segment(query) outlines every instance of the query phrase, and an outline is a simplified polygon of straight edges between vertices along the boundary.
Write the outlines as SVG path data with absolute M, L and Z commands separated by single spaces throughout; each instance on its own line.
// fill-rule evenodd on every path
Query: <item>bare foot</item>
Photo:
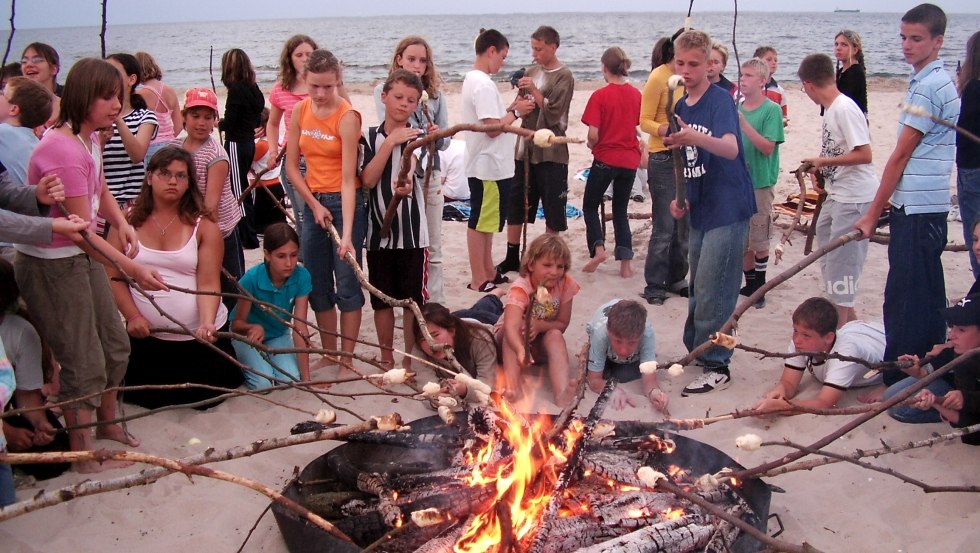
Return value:
M 94 473 L 119 468 L 124 468 L 133 465 L 133 462 L 116 460 L 108 460 L 101 463 L 94 461 L 81 461 L 72 463 L 71 470 L 78 473 Z
M 141 442 L 134 436 L 118 424 L 113 424 L 99 427 L 96 433 L 96 438 L 101 439 L 107 439 L 119 442 L 133 448 L 139 447 Z
M 875 403 L 881 401 L 887 388 L 886 386 L 878 386 L 864 393 L 860 394 L 857 398 L 859 402 L 867 404 Z
M 315 370 L 327 367 L 336 366 L 338 365 L 336 358 L 329 356 L 324 355 L 315 363 L 311 366 L 311 370 Z
M 621 278 L 630 278 L 634 276 L 634 272 L 629 261 L 624 261 L 621 266 L 620 272 Z
M 591 273 L 595 271 L 601 263 L 603 263 L 606 259 L 606 254 L 602 250 L 597 250 L 595 256 L 583 267 L 582 271 L 586 273 Z

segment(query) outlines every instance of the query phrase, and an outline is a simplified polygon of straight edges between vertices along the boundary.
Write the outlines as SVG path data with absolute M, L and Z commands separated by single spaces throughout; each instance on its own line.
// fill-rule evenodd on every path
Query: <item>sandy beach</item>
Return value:
M 0 523 L 0 542 L 4 551 L 45 553 L 54 551 L 235 552 L 269 501 L 264 496 L 234 485 L 198 477 L 171 475 L 151 485 L 86 497 Z M 794 543 L 805 540 L 823 551 L 880 551 L 884 552 L 975 551 L 980 537 L 980 495 L 965 493 L 928 494 L 888 476 L 844 463 L 768 479 L 787 493 L 773 493 L 770 512 L 778 514 L 786 530 L 779 539 Z M 175 410 L 132 421 L 128 428 L 143 441 L 139 451 L 175 458 L 197 454 L 210 447 L 220 451 L 260 439 L 287 435 L 292 424 L 307 419 L 321 407 L 316 397 L 291 390 L 265 395 L 280 406 L 252 397 L 236 397 L 209 411 Z M 644 286 L 642 271 L 650 229 L 649 220 L 632 220 L 635 277 L 624 281 L 611 258 L 592 275 L 580 272 L 587 259 L 584 221 L 571 219 L 565 236 L 573 252 L 572 274 L 584 288 L 574 302 L 572 322 L 566 334 L 570 357 L 586 341 L 585 324 L 598 306 L 614 297 L 635 298 Z M 661 372 L 660 383 L 670 395 L 671 415 L 682 418 L 716 415 L 751 406 L 776 380 L 783 367 L 779 359 L 762 360 L 741 351 L 732 360 L 733 385 L 727 390 L 700 397 L 681 398 L 680 391 L 698 372 L 692 367 L 675 379 Z M 784 439 L 808 445 L 846 423 L 851 417 L 799 416 L 769 420 L 742 419 L 684 433 L 720 449 L 747 467 L 777 458 L 790 450 L 770 446 L 749 454 L 735 449 L 735 437 L 752 431 L 767 440 Z M 768 294 L 766 308 L 748 310 L 740 325 L 742 342 L 774 351 L 783 351 L 790 340 L 790 315 L 799 302 L 820 292 L 819 268 L 815 264 Z M 976 450 L 955 440 L 929 448 L 885 457 L 873 462 L 934 485 L 976 485 Z M 781 150 L 781 177 L 776 190 L 777 202 L 799 189 L 791 170 L 820 150 L 820 109 L 809 101 L 795 83 L 783 83 L 788 95 L 790 123 Z M 324 442 L 280 450 L 213 466 L 281 489 L 292 473 L 338 443 Z M 900 81 L 870 82 L 869 106 L 874 162 L 879 175 L 894 145 L 898 113 L 906 85 Z M 827 449 L 842 453 L 917 440 L 950 430 L 946 424 L 904 425 L 883 415 L 846 435 Z M 443 224 L 446 291 L 452 309 L 467 307 L 480 296 L 466 289 L 468 274 L 464 223 Z M 677 359 L 686 353 L 680 339 L 688 301 L 674 296 L 661 306 L 647 308 L 655 328 L 658 361 Z M 879 321 L 887 266 L 886 246 L 871 244 L 856 307 L 860 318 Z M 398 411 L 406 421 L 433 414 L 418 401 L 379 394 L 330 398 L 332 402 L 364 417 Z M 966 253 L 946 253 L 943 257 L 948 298 L 961 298 L 973 282 Z M 271 515 L 264 516 L 243 551 L 283 553 L 287 550 Z M 85 480 L 113 478 L 139 471 L 140 466 L 89 476 L 72 473 L 17 491 L 19 500 Z M 585 138 L 587 129 L 580 120 L 589 95 L 600 83 L 580 83 L 572 103 L 568 135 Z M 655 421 L 662 418 L 638 397 L 639 407 L 605 411 L 609 419 Z M 366 126 L 376 120 L 370 86 L 356 85 L 351 89 L 353 105 L 363 112 Z M 803 257 L 804 236 L 796 233 L 780 264 L 769 268 L 770 279 Z M 584 144 L 571 146 L 570 174 L 591 164 L 591 155 Z M 460 97 L 457 85 L 449 87 L 450 122 L 459 121 Z M 570 179 L 569 201 L 580 207 L 585 183 Z M 371 342 L 377 338 L 367 306 L 360 337 Z M 374 390 L 361 382 L 332 388 L 338 394 Z M 949 223 L 950 242 L 963 243 L 960 223 Z M 558 412 L 546 392 L 537 400 L 537 409 Z M 650 214 L 650 200 L 630 204 L 630 212 Z M 495 258 L 502 258 L 505 245 L 504 233 L 495 237 Z M 839 406 L 857 406 L 856 392 L 848 392 Z M 804 382 L 804 398 L 819 388 L 809 376 Z M 315 371 L 314 379 L 332 379 L 337 369 Z M 543 221 L 527 229 L 531 239 L 544 231 Z M 582 410 L 590 408 L 597 395 L 587 391 Z M 339 422 L 356 422 L 352 415 L 339 411 Z M 118 444 L 97 439 L 97 446 L 114 449 Z M 259 253 L 249 252 L 250 265 L 259 262 Z M 624 385 L 638 394 L 639 382 Z M 127 415 L 141 409 L 125 405 Z

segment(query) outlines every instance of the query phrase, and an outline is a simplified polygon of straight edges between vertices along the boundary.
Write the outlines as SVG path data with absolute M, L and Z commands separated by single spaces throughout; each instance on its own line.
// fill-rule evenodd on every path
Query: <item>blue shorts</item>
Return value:
M 302 227 L 301 245 L 304 263 L 312 278 L 312 291 L 309 295 L 310 305 L 314 312 L 321 312 L 336 308 L 343 312 L 355 311 L 361 309 L 365 302 L 363 292 L 354 271 L 338 254 L 339 244 L 334 243 L 327 231 L 315 223 L 311 209 L 304 204 L 304 220 L 309 222 Z M 355 206 L 352 239 L 357 263 L 361 264 L 361 254 L 367 226 L 366 212 L 360 191 L 358 191 Z M 330 211 L 334 225 L 338 232 L 343 232 L 343 219 L 341 201 L 341 193 L 314 193 L 321 205 Z

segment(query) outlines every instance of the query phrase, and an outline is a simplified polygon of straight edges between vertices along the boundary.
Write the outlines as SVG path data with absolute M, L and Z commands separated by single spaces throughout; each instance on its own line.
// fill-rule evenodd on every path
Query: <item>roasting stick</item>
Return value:
M 678 209 L 686 209 L 686 178 L 684 177 L 683 166 L 684 161 L 681 151 L 676 149 L 671 151 L 674 167 L 675 195 L 675 199 Z M 669 131 L 672 135 L 680 130 L 676 117 L 675 110 L 675 92 L 683 84 L 683 78 L 678 75 L 672 75 L 668 80 L 667 106 L 666 107 Z
M 535 145 L 541 147 L 548 147 L 555 144 L 579 144 L 585 142 L 580 138 L 555 136 L 549 129 L 541 129 L 537 131 L 501 124 L 458 124 L 412 141 L 403 148 L 399 173 L 396 182 L 401 183 L 407 182 L 414 150 L 443 138 L 450 137 L 461 131 L 482 132 L 507 132 L 533 139 Z M 391 225 L 401 197 L 396 195 L 388 205 L 380 233 L 382 237 L 387 238 L 390 234 Z
M 800 195 L 797 204 L 797 208 L 791 224 L 785 230 L 779 242 L 775 247 L 774 260 L 774 265 L 778 265 L 782 258 L 785 243 L 790 243 L 790 238 L 800 221 L 805 203 L 806 195 L 806 187 L 804 175 L 814 167 L 809 163 L 803 162 L 797 169 L 791 172 L 795 175 L 800 187 Z M 807 233 L 807 244 L 812 244 L 812 236 L 809 230 L 815 230 L 813 225 L 815 219 L 811 223 Z
M 980 137 L 966 129 L 962 127 L 949 122 L 933 115 L 921 107 L 903 103 L 899 106 L 901 110 L 911 115 L 928 118 L 935 123 L 944 126 L 957 132 L 975 142 L 980 144 Z

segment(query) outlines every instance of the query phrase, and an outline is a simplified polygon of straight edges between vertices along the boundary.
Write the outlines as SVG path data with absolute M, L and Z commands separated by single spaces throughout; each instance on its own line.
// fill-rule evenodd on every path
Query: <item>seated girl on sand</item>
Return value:
M 568 355 L 564 334 L 570 322 L 573 298 L 580 291 L 580 285 L 567 273 L 571 264 L 571 255 L 565 240 L 556 235 L 544 234 L 532 241 L 521 262 L 519 278 L 514 282 L 504 300 L 504 315 L 494 331 L 501 344 L 506 397 L 513 400 L 521 395 L 521 378 L 523 369 L 540 362 L 546 365 L 556 404 L 564 406 L 571 398 L 575 386 L 570 381 Z M 531 351 L 525 349 L 525 329 L 529 330 L 527 341 Z M 531 323 L 525 323 L 525 316 L 530 309 Z

